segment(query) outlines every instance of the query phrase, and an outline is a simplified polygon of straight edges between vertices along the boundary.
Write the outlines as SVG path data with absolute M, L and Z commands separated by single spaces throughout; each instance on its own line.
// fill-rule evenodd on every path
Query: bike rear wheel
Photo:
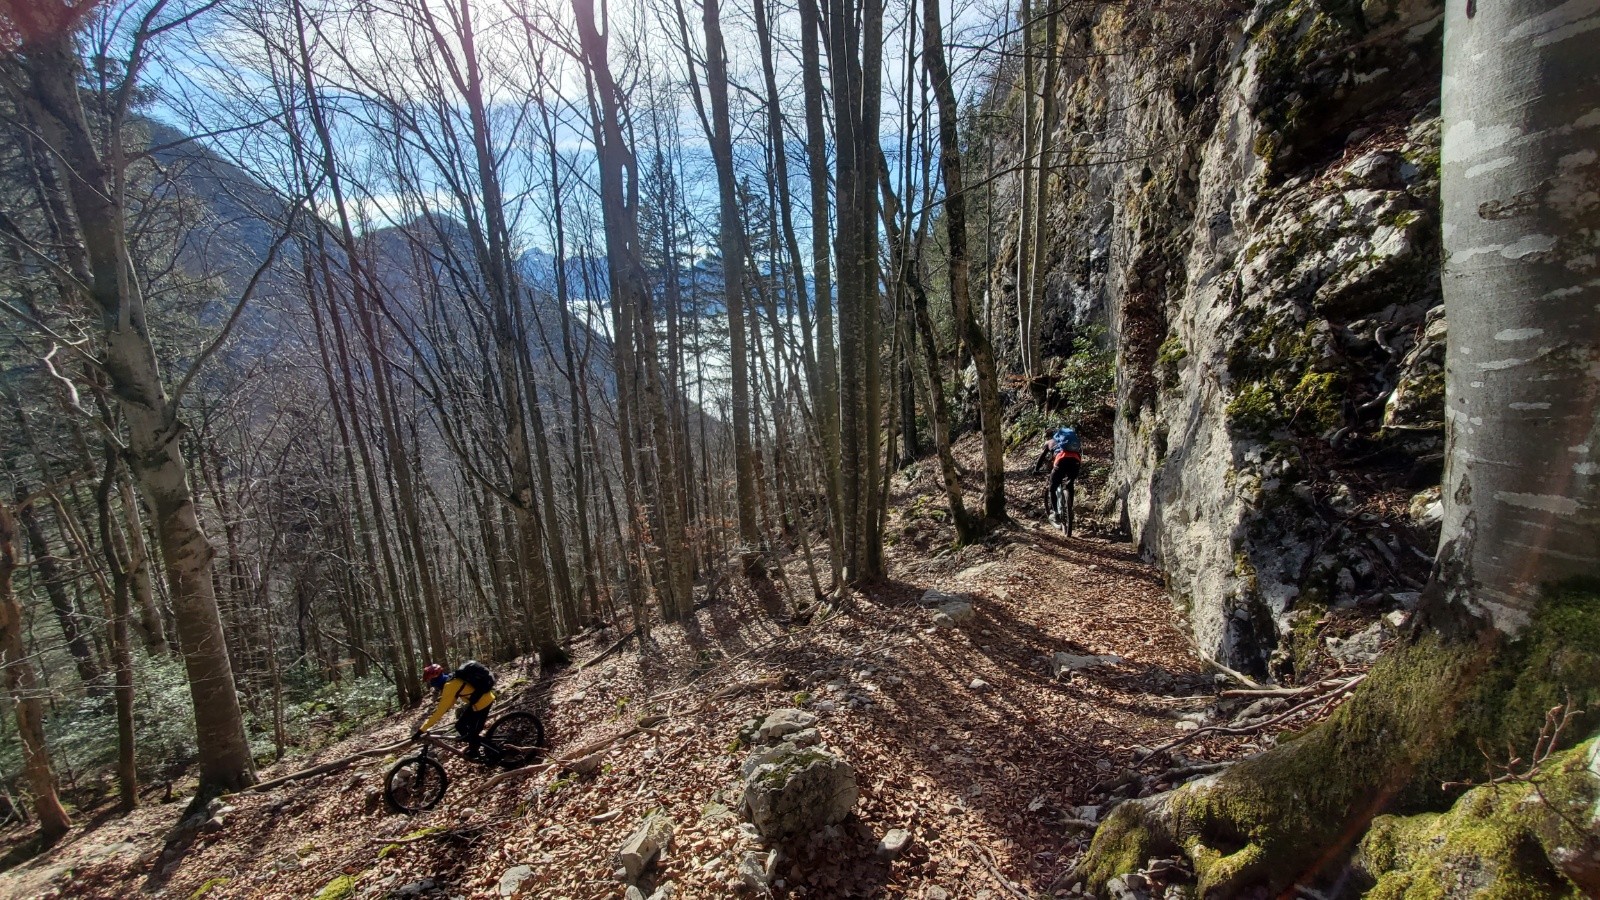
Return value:
M 448 785 L 448 776 L 442 765 L 435 760 L 424 756 L 415 756 L 402 759 L 391 768 L 385 777 L 384 797 L 394 810 L 406 813 L 417 813 L 433 808 L 442 799 Z
M 1072 481 L 1066 481 L 1057 487 L 1057 519 L 1065 536 L 1069 537 L 1072 535 L 1074 520 L 1074 485 Z
M 492 753 L 497 764 L 507 768 L 515 768 L 527 765 L 538 759 L 544 744 L 544 731 L 542 723 L 534 713 L 519 711 L 505 714 L 492 723 L 485 733 L 484 744 Z

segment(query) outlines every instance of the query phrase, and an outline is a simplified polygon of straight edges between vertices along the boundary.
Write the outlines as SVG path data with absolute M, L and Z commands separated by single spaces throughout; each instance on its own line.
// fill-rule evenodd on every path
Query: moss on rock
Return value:
M 1291 669 L 1297 675 L 1308 671 L 1315 660 L 1320 644 L 1320 633 L 1327 610 L 1326 605 L 1313 599 L 1303 597 L 1295 613 L 1288 646 Z
M 1162 826 L 1161 810 L 1152 808 L 1151 801 L 1131 801 L 1116 806 L 1096 830 L 1088 853 L 1074 875 L 1098 889 L 1113 877 L 1138 870 L 1148 859 L 1175 849 L 1171 839 Z M 1150 799 L 1157 804 L 1171 798 L 1171 793 Z
M 1480 639 L 1451 640 L 1430 632 L 1380 661 L 1354 696 L 1325 721 L 1278 748 L 1243 761 L 1222 774 L 1159 796 L 1121 804 L 1102 826 L 1078 872 L 1097 891 L 1111 876 L 1132 870 L 1151 856 L 1181 850 L 1194 864 L 1201 896 L 1230 896 L 1249 886 L 1263 884 L 1275 891 L 1347 855 L 1369 821 L 1380 812 L 1412 813 L 1445 808 L 1451 798 L 1439 787 L 1443 782 L 1481 777 L 1488 766 L 1480 747 L 1531 748 L 1548 708 L 1568 698 L 1576 708 L 1593 709 L 1600 700 L 1600 582 L 1582 582 L 1551 591 L 1531 624 L 1512 640 L 1489 631 Z M 1592 728 L 1592 715 L 1574 724 L 1578 735 Z
M 1486 785 L 1467 792 L 1447 813 L 1378 817 L 1361 843 L 1356 868 L 1374 882 L 1367 896 L 1381 900 L 1416 900 L 1445 896 L 1503 900 L 1584 897 L 1584 890 L 1563 874 L 1559 861 L 1576 851 L 1593 851 L 1596 836 L 1579 827 L 1600 794 L 1600 782 L 1588 771 L 1587 761 L 1592 742 L 1553 757 L 1530 780 Z

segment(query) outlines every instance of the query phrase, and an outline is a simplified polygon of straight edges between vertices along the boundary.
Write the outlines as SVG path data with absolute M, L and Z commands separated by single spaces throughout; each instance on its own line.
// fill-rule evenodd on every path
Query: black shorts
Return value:
M 1075 480 L 1079 475 L 1081 467 L 1081 458 L 1068 456 L 1061 459 L 1053 468 L 1051 472 L 1051 483 L 1052 489 L 1064 480 L 1069 479 Z
M 457 714 L 456 723 L 456 728 L 459 735 L 470 742 L 476 742 L 486 723 L 493 704 L 481 710 L 474 710 L 470 707 L 462 707 Z

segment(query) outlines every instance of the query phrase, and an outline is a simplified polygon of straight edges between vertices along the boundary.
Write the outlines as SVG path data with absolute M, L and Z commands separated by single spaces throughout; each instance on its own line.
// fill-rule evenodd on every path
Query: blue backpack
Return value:
M 1057 451 L 1064 451 L 1077 454 L 1081 452 L 1081 446 L 1080 439 L 1075 429 L 1068 427 L 1063 427 L 1056 430 L 1052 436 L 1052 441 Z

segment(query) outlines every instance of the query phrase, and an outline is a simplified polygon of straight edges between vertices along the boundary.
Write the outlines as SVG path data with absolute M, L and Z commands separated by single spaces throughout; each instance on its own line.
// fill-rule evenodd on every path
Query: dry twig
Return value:
M 1014 897 L 1020 900 L 1031 900 L 1030 895 L 1014 886 L 1012 882 L 1002 874 L 993 860 L 983 848 L 969 840 L 964 842 L 967 847 L 975 851 L 988 871 L 998 884 Z
M 1483 784 L 1533 783 L 1543 767 L 1559 746 L 1562 735 L 1575 718 L 1583 713 L 1582 709 L 1573 706 L 1569 695 L 1566 701 L 1547 710 L 1545 718 L 1534 746 L 1526 762 L 1513 748 L 1508 748 L 1508 761 L 1503 764 L 1490 763 L 1491 770 L 1499 770 L 1500 774 Z M 1471 780 L 1441 783 L 1441 789 L 1468 788 L 1476 786 Z M 1480 746 L 1480 750 L 1487 760 L 1489 755 L 1486 749 Z
M 1332 690 L 1321 694 L 1294 706 L 1282 713 L 1269 719 L 1247 726 L 1208 726 L 1189 733 L 1183 737 L 1155 749 L 1148 756 L 1153 757 L 1170 751 L 1186 744 L 1206 734 L 1247 734 L 1256 732 L 1284 721 L 1305 709 L 1325 701 L 1331 702 L 1363 681 L 1368 676 L 1364 674 L 1342 682 Z

